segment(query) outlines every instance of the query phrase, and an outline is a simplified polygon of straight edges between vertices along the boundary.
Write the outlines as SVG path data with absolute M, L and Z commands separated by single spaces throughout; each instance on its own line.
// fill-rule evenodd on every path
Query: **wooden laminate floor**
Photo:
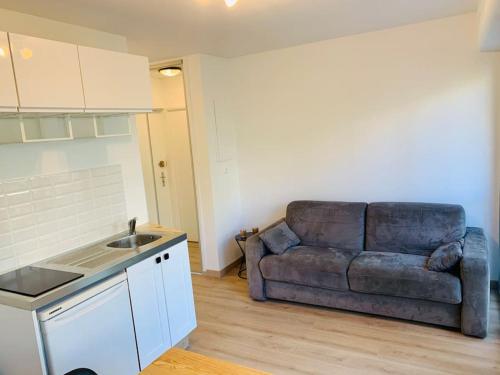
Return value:
M 235 364 L 181 349 L 173 348 L 154 361 L 154 362 L 140 373 L 140 375 L 270 375 L 267 373 L 240 366 Z
M 483 340 L 464 336 L 459 332 L 432 326 L 344 311 L 276 301 L 255 302 L 248 297 L 246 281 L 231 275 L 220 279 L 199 275 L 193 275 L 193 280 L 199 328 L 192 334 L 190 350 L 199 353 L 275 374 L 441 374 L 500 374 L 500 350 L 499 299 L 496 294 L 492 294 L 490 313 L 490 330 L 488 338 Z
M 191 272 L 200 273 L 202 273 L 201 252 L 201 250 L 198 242 L 193 242 L 189 241 L 188 244 L 189 255 L 190 261 Z

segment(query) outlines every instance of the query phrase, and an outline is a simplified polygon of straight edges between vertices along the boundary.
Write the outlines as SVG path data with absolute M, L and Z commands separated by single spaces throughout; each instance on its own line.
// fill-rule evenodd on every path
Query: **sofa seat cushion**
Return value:
M 352 261 L 348 273 L 348 277 L 351 290 L 357 292 L 419 299 L 454 304 L 458 304 L 462 302 L 461 282 L 458 277 L 450 273 L 436 272 L 426 269 L 428 257 L 418 255 L 384 252 L 377 252 L 365 251 Z
M 346 250 L 340 249 L 309 246 L 297 246 L 287 250 L 283 255 L 269 255 L 264 257 L 260 263 L 260 268 L 264 279 L 314 287 L 336 290 L 341 290 L 345 291 L 349 289 L 347 278 L 347 271 L 350 263 L 360 252 L 356 250 Z

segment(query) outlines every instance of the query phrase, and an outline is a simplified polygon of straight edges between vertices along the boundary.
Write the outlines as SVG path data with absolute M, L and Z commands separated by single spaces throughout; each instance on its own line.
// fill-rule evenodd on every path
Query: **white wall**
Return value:
M 48 19 L 3 9 L 0 8 L 0 30 L 43 38 L 93 47 L 114 50 L 124 52 L 128 51 L 127 41 L 124 36 L 104 32 Z
M 495 106 L 499 98 L 494 96 L 493 65 L 499 63 L 498 54 L 483 54 L 479 53 L 476 14 L 466 15 L 332 40 L 232 59 L 229 64 L 233 85 L 231 108 L 238 145 L 239 183 L 244 221 L 247 227 L 256 225 L 263 226 L 284 215 L 286 204 L 295 199 L 343 200 L 350 201 L 414 201 L 459 203 L 465 207 L 468 225 L 484 227 L 490 240 L 493 263 L 492 277 L 498 276 L 498 195 L 495 178 Z
M 205 55 L 195 55 L 184 58 L 184 65 L 186 85 L 186 96 L 189 118 L 198 204 L 198 214 L 200 225 L 200 237 L 204 269 L 218 271 L 223 269 L 241 256 L 233 237 L 241 228 L 242 219 L 238 166 L 235 153 L 236 145 L 235 135 L 233 131 L 234 121 L 230 104 L 230 98 L 232 94 L 229 60 Z
M 496 178 L 495 176 L 496 186 L 494 196 L 495 207 L 493 207 L 497 209 L 497 217 L 496 230 L 494 227 L 493 229 L 498 235 L 500 238 L 500 107 L 497 105 L 495 105 L 496 133 L 496 154 L 495 158 L 496 162 Z M 495 64 L 495 84 L 496 82 L 494 93 L 495 103 L 498 103 L 500 96 L 500 61 Z M 493 256 L 493 262 L 496 262 L 492 271 L 492 279 L 500 280 L 500 260 L 496 260 Z

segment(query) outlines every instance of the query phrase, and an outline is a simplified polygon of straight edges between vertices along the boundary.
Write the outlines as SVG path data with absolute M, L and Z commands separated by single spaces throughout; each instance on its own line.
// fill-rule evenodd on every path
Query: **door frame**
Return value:
M 206 253 L 208 246 L 206 227 L 206 214 L 203 208 L 201 183 L 200 168 L 203 168 L 194 156 L 199 154 L 198 147 L 194 141 L 195 137 L 195 133 L 193 129 L 192 120 L 192 105 L 188 83 L 190 78 L 188 73 L 187 64 L 184 58 L 179 59 L 175 59 L 156 61 L 150 63 L 150 71 L 164 67 L 173 65 L 180 66 L 182 69 L 185 99 L 185 103 L 189 133 L 191 161 L 192 165 L 196 205 L 199 243 L 202 263 L 202 273 L 207 271 L 206 263 L 207 257 Z M 149 119 L 146 115 L 148 130 L 148 140 L 151 153 L 149 156 L 152 162 L 152 153 L 150 140 Z M 156 207 L 158 220 L 159 220 L 158 201 L 156 186 L 154 188 L 154 196 Z

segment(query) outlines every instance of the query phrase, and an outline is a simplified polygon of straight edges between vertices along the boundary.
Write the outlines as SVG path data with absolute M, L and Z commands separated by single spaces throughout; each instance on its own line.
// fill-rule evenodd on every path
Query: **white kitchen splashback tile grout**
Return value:
M 72 171 L 56 174 L 0 181 L 0 273 L 36 262 L 83 245 L 94 242 L 112 235 L 125 229 L 127 220 L 126 205 L 122 170 L 120 165 L 111 165 L 96 168 Z

